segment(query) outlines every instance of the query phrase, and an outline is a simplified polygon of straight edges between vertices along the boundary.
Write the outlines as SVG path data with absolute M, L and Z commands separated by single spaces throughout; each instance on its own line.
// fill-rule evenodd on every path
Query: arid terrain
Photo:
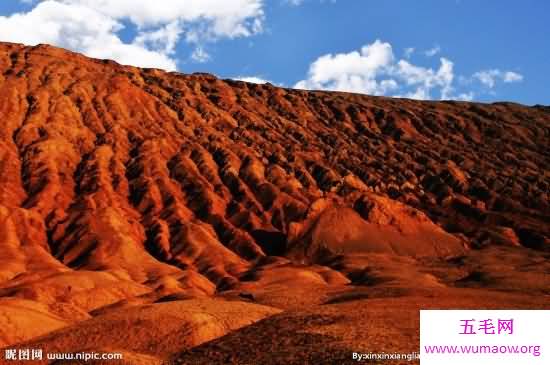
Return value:
M 550 107 L 506 103 L 428 102 L 331 92 L 301 91 L 215 78 L 208 74 L 184 74 L 122 66 L 112 61 L 97 60 L 46 45 L 31 47 L 0 42 L 0 348 L 39 348 L 46 352 L 122 352 L 126 364 L 353 364 L 352 352 L 419 352 L 419 308 L 550 308 Z M 116 362 L 56 362 L 51 364 L 112 364 Z

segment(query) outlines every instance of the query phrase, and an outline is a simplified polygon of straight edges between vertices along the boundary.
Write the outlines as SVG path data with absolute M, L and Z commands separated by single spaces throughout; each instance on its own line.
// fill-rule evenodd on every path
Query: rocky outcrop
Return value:
M 402 260 L 461 256 L 467 249 L 495 245 L 548 249 L 550 222 L 550 114 L 547 108 L 503 103 L 427 102 L 341 93 L 294 90 L 220 79 L 208 74 L 187 75 L 125 66 L 106 60 L 97 60 L 46 45 L 33 47 L 0 43 L 0 308 L 5 313 L 26 317 L 29 300 L 38 308 L 32 316 L 51 316 L 46 328 L 54 330 L 90 315 L 159 301 L 203 297 L 238 290 L 255 290 L 268 296 L 260 287 L 280 289 L 277 277 L 299 277 L 301 282 L 321 288 L 347 284 L 351 280 L 333 269 L 307 265 L 339 261 L 338 255 L 369 254 L 399 255 Z M 273 256 L 285 256 L 296 261 L 269 266 Z M 2 340 L 4 344 L 41 334 L 23 331 L 21 336 Z M 5 299 L 21 301 L 17 314 Z

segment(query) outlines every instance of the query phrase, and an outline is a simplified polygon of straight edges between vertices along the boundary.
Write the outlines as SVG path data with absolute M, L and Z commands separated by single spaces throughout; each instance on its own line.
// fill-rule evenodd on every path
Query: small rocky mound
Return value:
M 315 203 L 306 220 L 300 223 L 293 223 L 289 248 L 289 255 L 294 258 L 309 259 L 316 257 L 322 259 L 328 255 L 333 254 L 372 253 L 384 253 L 420 257 L 424 256 L 435 257 L 444 257 L 457 256 L 464 253 L 468 246 L 466 241 L 446 232 L 439 226 L 434 223 L 423 213 L 416 209 L 394 200 L 370 193 L 363 196 L 356 200 L 354 206 L 355 210 L 344 206 L 336 206 L 325 200 L 321 200 Z

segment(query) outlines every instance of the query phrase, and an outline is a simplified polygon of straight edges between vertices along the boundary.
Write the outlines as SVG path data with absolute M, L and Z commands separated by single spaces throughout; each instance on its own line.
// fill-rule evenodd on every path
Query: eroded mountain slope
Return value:
M 1 43 L 0 56 L 0 310 L 11 314 L 16 300 L 22 311 L 38 306 L 34 314 L 49 318 L 42 331 L 26 331 L 25 315 L 14 315 L 9 324 L 17 330 L 0 332 L 0 344 L 7 345 L 126 306 L 227 294 L 228 300 L 240 290 L 255 290 L 264 303 L 285 309 L 301 305 L 300 292 L 308 303 L 319 303 L 331 296 L 325 291 L 336 286 L 385 284 L 398 277 L 397 291 L 407 285 L 433 288 L 468 277 L 471 272 L 437 274 L 411 268 L 426 259 L 441 260 L 463 256 L 472 250 L 499 244 L 546 251 L 550 242 L 550 113 L 546 107 L 529 107 L 508 103 L 425 102 L 340 93 L 300 91 L 214 78 L 206 74 L 188 75 L 131 67 L 94 59 L 45 45 L 33 47 Z M 284 280 L 297 280 L 296 298 L 279 294 Z M 365 269 L 372 255 L 383 255 L 378 268 Z M 402 262 L 398 270 L 392 262 Z

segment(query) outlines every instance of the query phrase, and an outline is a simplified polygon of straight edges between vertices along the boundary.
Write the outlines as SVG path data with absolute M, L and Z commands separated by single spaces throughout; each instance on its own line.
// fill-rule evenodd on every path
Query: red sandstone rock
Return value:
M 436 290 L 442 294 L 456 285 L 506 290 L 527 279 L 533 292 L 549 286 L 540 273 L 549 272 L 537 255 L 544 255 L 550 238 L 549 109 L 506 103 L 427 102 L 340 93 L 301 91 L 220 79 L 206 74 L 187 75 L 132 67 L 86 57 L 46 45 L 32 47 L 0 43 L 0 312 L 0 329 L 9 324 L 10 332 L 0 332 L 0 344 L 8 346 L 68 325 L 105 331 L 130 307 L 129 320 L 138 322 L 142 310 L 153 320 L 178 308 L 182 300 L 212 296 L 215 303 L 246 298 L 283 309 L 377 296 L 419 295 L 420 290 Z M 137 362 L 162 359 L 178 350 L 177 345 L 193 346 L 279 311 L 237 304 L 238 321 L 221 316 L 222 325 L 209 317 L 210 332 L 192 333 L 169 349 L 146 350 L 147 336 L 138 336 L 116 344 Z M 498 245 L 504 258 L 533 270 L 520 280 L 507 274 L 477 281 L 475 262 L 488 259 L 469 247 L 480 247 Z M 76 351 L 82 347 L 62 331 L 40 342 Z M 531 294 L 523 293 L 508 302 L 529 304 Z M 166 322 L 150 320 L 154 333 L 162 334 Z M 177 322 L 196 324 L 199 317 L 189 316 Z M 189 306 L 201 314 L 201 301 L 194 301 Z M 29 322 L 40 321 L 40 328 L 30 329 Z M 179 302 L 156 308 L 159 302 Z M 528 251 L 521 246 L 538 249 L 540 253 Z M 218 308 L 207 312 L 218 317 Z M 497 271 L 506 265 L 493 265 Z

